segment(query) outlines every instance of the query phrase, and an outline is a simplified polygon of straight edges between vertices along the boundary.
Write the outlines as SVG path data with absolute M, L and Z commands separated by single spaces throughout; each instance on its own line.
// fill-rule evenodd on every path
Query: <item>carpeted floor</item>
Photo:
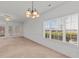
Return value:
M 23 57 L 30 58 L 66 58 L 68 57 L 55 51 L 45 47 L 34 42 L 30 40 L 23 38 L 19 38 L 21 37 L 17 38 L 6 38 L 4 39 L 0 38 L 0 57 L 2 57 L 6 58 L 4 57 L 8 58 L 6 57 L 16 58 L 14 57 L 19 58 L 25 58 Z

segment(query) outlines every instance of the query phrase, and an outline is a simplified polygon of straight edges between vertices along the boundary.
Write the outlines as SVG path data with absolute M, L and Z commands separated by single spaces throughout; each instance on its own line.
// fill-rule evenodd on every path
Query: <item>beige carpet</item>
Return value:
M 24 38 L 19 38 L 21 37 L 17 38 L 9 38 L 1 39 L 0 37 L 0 57 L 5 57 L 3 58 L 7 57 L 11 57 L 15 58 L 16 57 L 21 58 L 19 57 L 24 58 L 22 57 L 30 58 L 28 57 L 33 58 L 48 58 L 46 57 L 52 58 L 50 57 L 57 58 L 64 58 L 68 57 L 55 51 L 47 48 L 32 41 Z

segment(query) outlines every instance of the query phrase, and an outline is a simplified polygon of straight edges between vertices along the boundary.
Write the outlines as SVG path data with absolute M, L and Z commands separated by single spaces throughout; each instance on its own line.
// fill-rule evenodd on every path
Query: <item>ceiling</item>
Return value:
M 0 1 L 0 17 L 3 17 L 4 15 L 8 15 L 12 17 L 12 21 L 13 20 L 19 21 L 28 20 L 25 16 L 25 11 L 29 8 L 31 8 L 32 4 L 32 2 L 30 1 Z M 65 2 L 62 1 L 34 1 L 34 8 L 36 8 L 39 12 L 41 15 L 41 16 L 45 14 L 43 13 L 49 12 L 47 11 L 51 9 L 52 8 L 56 8 L 54 7 L 60 6 Z M 51 3 L 51 7 L 50 5 Z

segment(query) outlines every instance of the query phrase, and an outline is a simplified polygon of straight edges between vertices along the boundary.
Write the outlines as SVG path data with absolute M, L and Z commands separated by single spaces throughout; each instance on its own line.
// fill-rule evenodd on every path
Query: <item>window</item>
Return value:
M 72 44 L 77 44 L 77 40 L 78 30 L 78 16 L 76 15 L 70 15 L 72 16 L 68 16 L 66 20 L 66 42 L 68 42 Z
M 7 27 L 9 28 L 8 31 L 9 35 L 12 36 L 13 32 L 13 27 L 11 26 Z
M 75 15 L 65 16 L 67 17 L 62 17 L 50 20 L 44 22 L 44 32 L 45 38 L 49 38 L 49 39 L 62 41 L 67 42 L 71 44 L 78 45 L 77 39 L 78 33 L 78 14 L 73 14 Z
M 51 20 L 44 22 L 44 28 L 45 34 L 45 38 L 49 38 L 58 40 L 62 40 L 63 36 L 62 33 L 63 35 L 62 28 L 62 19 L 53 19 L 55 20 Z
M 4 26 L 0 26 L 0 37 L 4 37 L 5 35 L 5 27 Z

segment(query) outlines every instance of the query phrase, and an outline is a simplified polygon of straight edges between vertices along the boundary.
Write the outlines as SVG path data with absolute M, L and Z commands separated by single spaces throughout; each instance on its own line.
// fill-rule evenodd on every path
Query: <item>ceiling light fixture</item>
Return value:
M 11 21 L 11 17 L 7 15 L 5 17 L 6 22 L 7 21 Z
M 34 5 L 33 4 L 34 4 L 32 0 L 32 10 L 31 11 L 29 7 L 28 10 L 26 12 L 26 17 L 29 18 L 31 17 L 33 19 L 39 17 L 39 14 L 37 10 L 36 11 L 36 7 L 34 10 Z

